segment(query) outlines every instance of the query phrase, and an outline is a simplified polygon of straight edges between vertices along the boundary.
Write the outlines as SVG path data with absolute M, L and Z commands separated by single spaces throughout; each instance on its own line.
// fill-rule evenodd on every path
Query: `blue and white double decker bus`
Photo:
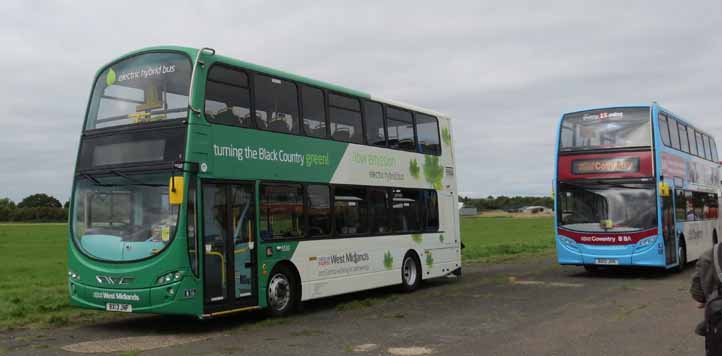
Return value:
M 717 243 L 719 226 L 718 199 L 720 185 L 718 152 L 714 139 L 707 133 L 655 103 L 650 105 L 605 107 L 562 114 L 559 126 L 555 172 L 555 228 L 558 262 L 564 265 L 579 265 L 594 271 L 600 266 L 628 265 L 683 269 L 688 261 L 696 260 L 707 249 Z

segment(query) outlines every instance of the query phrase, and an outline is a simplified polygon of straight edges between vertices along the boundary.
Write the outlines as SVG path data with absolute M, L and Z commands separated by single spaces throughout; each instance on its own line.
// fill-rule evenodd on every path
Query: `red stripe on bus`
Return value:
M 589 233 L 577 232 L 561 228 L 558 228 L 557 234 L 570 238 L 578 243 L 593 245 L 624 245 L 635 244 L 644 238 L 657 235 L 658 233 L 658 228 L 654 228 L 637 232 L 625 233 Z

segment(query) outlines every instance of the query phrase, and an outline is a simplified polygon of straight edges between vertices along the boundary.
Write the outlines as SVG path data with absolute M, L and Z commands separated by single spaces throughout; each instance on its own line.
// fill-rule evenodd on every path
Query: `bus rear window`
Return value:
M 595 110 L 575 113 L 565 115 L 562 122 L 560 140 L 560 151 L 569 151 L 651 146 L 651 122 L 648 108 L 630 108 L 612 109 Z
M 148 53 L 129 58 L 111 65 L 100 74 L 95 83 L 85 127 L 86 130 L 98 129 L 124 125 L 141 124 L 183 118 L 187 117 L 188 91 L 190 86 L 191 64 L 187 56 L 176 53 Z

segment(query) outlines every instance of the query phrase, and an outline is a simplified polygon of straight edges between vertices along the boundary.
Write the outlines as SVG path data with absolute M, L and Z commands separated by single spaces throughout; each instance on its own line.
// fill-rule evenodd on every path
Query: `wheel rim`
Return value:
M 404 261 L 403 270 L 403 274 L 404 282 L 408 285 L 412 285 L 416 282 L 417 270 L 416 265 L 412 257 L 407 257 Z
M 283 310 L 289 304 L 291 296 L 290 285 L 288 280 L 285 275 L 281 274 L 275 274 L 269 282 L 268 289 L 268 297 L 269 303 L 271 307 L 277 310 Z

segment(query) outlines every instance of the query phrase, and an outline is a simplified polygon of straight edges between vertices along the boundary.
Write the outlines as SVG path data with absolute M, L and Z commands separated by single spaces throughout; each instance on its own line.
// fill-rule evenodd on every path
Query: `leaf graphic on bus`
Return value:
M 412 159 L 409 164 L 409 171 L 411 176 L 417 179 L 419 179 L 420 173 L 420 168 L 416 159 Z
M 388 270 L 390 270 L 392 268 L 393 264 L 393 256 L 392 256 L 390 251 L 387 251 L 384 255 L 384 267 Z
M 440 235 L 439 236 L 439 241 L 442 243 L 444 243 L 444 235 L 442 234 Z
M 113 85 L 116 80 L 116 75 L 115 71 L 111 68 L 110 68 L 106 77 L 106 82 L 107 86 L 109 86 Z
M 421 244 L 423 241 L 423 236 L 420 234 L 412 234 L 411 236 L 412 240 L 418 244 Z
M 434 260 L 430 251 L 427 251 L 426 254 L 426 263 L 429 268 L 430 268 L 433 266 Z
M 443 189 L 442 181 L 444 174 L 443 167 L 439 163 L 439 156 L 425 155 L 424 174 L 426 181 L 432 185 L 434 189 L 439 190 Z
M 451 145 L 451 136 L 448 127 L 446 127 L 442 129 L 442 139 L 444 143 L 448 146 Z

